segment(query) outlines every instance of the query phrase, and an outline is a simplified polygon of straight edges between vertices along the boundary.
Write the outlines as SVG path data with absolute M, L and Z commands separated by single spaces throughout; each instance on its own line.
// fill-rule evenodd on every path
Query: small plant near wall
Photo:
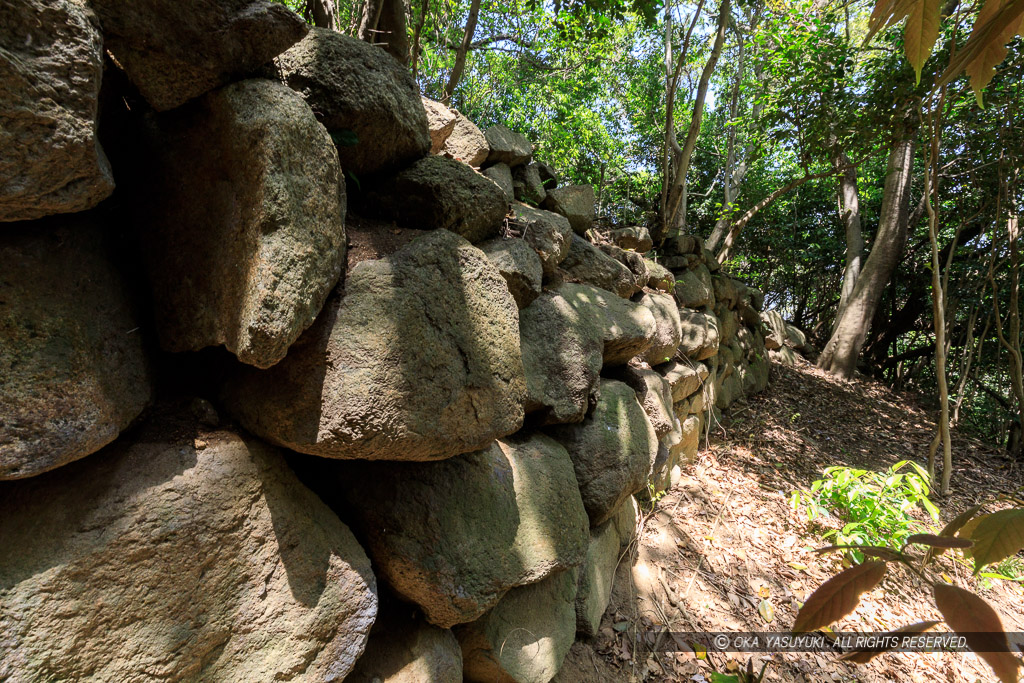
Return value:
M 977 594 L 953 584 L 933 567 L 937 558 L 948 550 L 961 553 L 964 562 L 971 561 L 975 576 L 980 576 L 985 566 L 1002 563 L 1015 556 L 1024 548 L 1024 502 L 1019 491 L 1011 495 L 1003 495 L 969 508 L 946 525 L 939 534 L 911 533 L 904 538 L 898 547 L 880 544 L 839 544 L 821 548 L 817 552 L 856 550 L 866 560 L 835 575 L 811 594 L 799 611 L 792 628 L 793 632 L 806 632 L 826 627 L 853 612 L 863 594 L 881 583 L 893 565 L 902 570 L 902 581 L 909 582 L 914 576 L 930 584 L 935 606 L 953 632 L 963 637 L 967 645 L 987 663 L 1002 683 L 1017 683 L 1020 661 L 1012 653 L 998 613 Z M 923 633 L 936 627 L 940 621 L 920 621 L 892 631 L 888 635 Z M 854 663 L 866 663 L 886 649 L 879 648 L 870 650 L 851 650 L 841 658 Z M 1007 504 L 1014 506 L 987 513 L 983 510 Z
M 922 467 L 911 461 L 903 460 L 883 472 L 877 472 L 847 467 L 830 467 L 825 470 L 822 478 L 813 482 L 810 491 L 794 491 L 791 497 L 792 508 L 797 511 L 803 503 L 809 520 L 835 518 L 842 524 L 841 528 L 829 530 L 822 538 L 832 538 L 835 544 L 845 546 L 871 545 L 901 548 L 912 534 L 929 531 L 925 525 L 911 516 L 911 511 L 920 506 L 937 523 L 939 519 L 939 511 L 929 498 L 930 489 L 928 474 Z M 855 548 L 848 551 L 856 562 L 863 561 L 864 555 Z

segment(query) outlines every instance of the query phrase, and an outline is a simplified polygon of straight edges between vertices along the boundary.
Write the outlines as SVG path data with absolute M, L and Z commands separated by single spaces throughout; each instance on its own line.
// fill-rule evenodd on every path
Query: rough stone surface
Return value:
M 463 163 L 441 156 L 428 156 L 417 161 L 392 177 L 380 181 L 369 187 L 364 201 L 369 212 L 392 219 L 407 227 L 421 229 L 445 229 L 456 233 L 475 243 L 496 236 L 510 206 L 503 191 L 495 184 Z
M 434 463 L 355 463 L 326 465 L 358 520 L 377 572 L 400 596 L 419 605 L 430 622 L 442 628 L 473 621 L 493 607 L 510 588 L 535 582 L 559 570 L 580 565 L 585 557 L 588 525 L 569 455 L 556 441 L 541 434 L 500 440 L 483 450 Z
M 192 437 L 171 443 L 158 436 L 119 443 L 93 457 L 32 480 L 0 484 L 0 544 L 19 549 L 0 558 L 0 642 L 4 643 L 0 680 L 205 681 L 341 681 L 362 652 L 377 609 L 376 585 L 369 561 L 347 527 L 295 477 L 277 450 L 228 432 L 206 432 L 201 449 L 194 447 Z
M 688 309 L 680 309 L 680 319 L 682 327 L 682 339 L 679 349 L 690 361 L 704 360 L 718 353 L 720 339 L 719 324 L 714 315 Z
M 495 238 L 479 246 L 504 279 L 519 308 L 525 308 L 541 293 L 542 269 L 539 256 L 522 238 Z
M 666 254 L 675 255 L 698 254 L 702 254 L 703 250 L 703 242 L 700 237 L 692 235 L 679 235 L 675 237 L 667 239 L 663 245 Z
M 425 97 L 421 97 L 427 118 L 427 125 L 431 142 L 430 153 L 435 154 L 439 153 L 455 127 L 458 114 L 443 104 Z
M 673 293 L 676 283 L 676 279 L 672 272 L 660 264 L 649 259 L 645 261 L 649 274 L 646 285 L 651 288 L 660 290 L 669 293 Z
M 455 629 L 463 651 L 465 680 L 471 683 L 548 683 L 556 674 L 575 639 L 576 625 L 575 602 L 579 571 L 575 569 L 561 572 L 538 583 L 511 590 L 494 609 L 474 623 Z
M 595 216 L 595 205 L 596 199 L 592 185 L 573 185 L 554 188 L 547 191 L 547 195 L 542 207 L 567 217 L 573 229 L 578 235 L 582 235 L 592 227 Z
M 344 298 L 332 297 L 313 326 L 295 344 L 285 359 L 265 372 L 241 368 L 227 384 L 224 395 L 226 405 L 247 429 L 270 441 L 300 452 L 336 458 L 423 460 L 444 458 L 484 447 L 493 439 L 516 431 L 522 424 L 525 387 L 519 344 L 517 308 L 505 282 L 481 251 L 449 231 L 438 230 L 421 236 L 388 258 L 359 262 L 347 276 Z
M 590 637 L 597 635 L 601 619 L 608 606 L 611 596 L 615 571 L 617 567 L 620 549 L 620 537 L 613 518 L 591 531 L 586 560 L 579 573 L 579 580 L 576 598 L 576 622 L 577 632 Z M 621 507 L 627 508 L 628 502 Z
M 520 314 L 521 346 L 526 377 L 527 397 L 525 408 L 527 412 L 544 411 L 540 421 L 550 423 L 577 422 L 583 419 L 595 390 L 601 368 L 604 343 L 604 328 L 601 318 L 592 305 L 593 289 L 567 284 L 556 290 L 545 292 Z
M 473 167 L 478 167 L 487 161 L 490 151 L 487 140 L 484 135 L 476 125 L 461 113 L 456 112 L 456 124 L 441 150 L 442 154 L 448 155 Z
M 641 290 L 647 283 L 650 275 L 646 263 L 648 262 L 641 255 L 633 251 L 628 251 L 614 245 L 608 244 L 603 244 L 598 247 L 608 255 L 617 260 L 628 268 L 633 275 L 636 287 Z
M 359 176 L 405 164 L 427 154 L 431 146 L 426 114 L 417 86 L 408 69 L 382 50 L 365 42 L 328 29 L 312 28 L 305 38 L 274 61 L 275 68 L 285 83 L 305 98 L 321 122 L 338 142 L 338 151 L 343 169 Z
M 649 368 L 637 365 L 629 365 L 611 370 L 609 376 L 630 386 L 636 393 L 636 397 L 648 418 L 659 439 L 676 427 L 678 422 L 673 409 L 674 404 L 671 386 L 661 374 Z
M 513 173 L 515 198 L 538 207 L 546 197 L 546 192 L 543 186 L 537 163 L 526 164 L 515 168 Z
M 673 361 L 659 365 L 655 368 L 670 384 L 674 403 L 684 400 L 692 395 L 700 389 L 702 383 L 708 378 L 710 371 L 704 363 L 697 362 L 689 363 Z
M 129 308 L 124 289 L 104 247 L 104 236 L 92 214 L 48 218 L 37 222 L 7 226 L 0 233 L 0 413 L 0 480 L 30 477 L 93 453 L 116 438 L 146 406 L 151 392 L 141 334 Z
M 560 265 L 574 280 L 603 288 L 620 296 L 627 298 L 641 289 L 633 272 L 625 265 L 605 253 L 575 233 L 571 239 L 569 253 Z
M 622 382 L 601 379 L 598 402 L 581 423 L 553 426 L 548 429 L 567 449 L 572 460 L 580 490 L 592 527 L 601 524 L 612 516 L 627 497 L 643 489 L 647 482 L 647 476 L 656 455 L 658 443 L 657 437 L 632 388 Z
M 104 44 L 146 100 L 158 111 L 169 110 L 216 87 L 252 72 L 303 38 L 308 30 L 306 23 L 282 4 L 261 0 L 201 0 L 185 3 L 174 0 L 91 0 L 103 27 Z
M 532 143 L 524 136 L 513 131 L 504 125 L 499 124 L 487 129 L 485 134 L 486 142 L 489 148 L 489 153 L 486 160 L 488 164 L 505 163 L 513 168 L 530 160 L 533 150 Z
M 656 329 L 652 345 L 647 351 L 644 357 L 651 366 L 656 365 L 670 360 L 675 354 L 679 347 L 682 337 L 682 331 L 679 310 L 672 295 L 654 292 L 647 292 L 637 301 L 651 312 L 656 324 Z
M 715 296 L 710 273 L 705 265 L 699 263 L 693 268 L 688 268 L 677 273 L 674 294 L 679 306 L 689 308 L 700 308 L 707 305 L 715 305 Z
M 451 631 L 430 625 L 414 613 L 412 607 L 403 604 L 386 606 L 382 603 L 364 652 L 356 663 L 354 670 L 344 679 L 346 683 L 463 683 L 463 665 L 460 645 Z
M 640 516 L 640 509 L 635 497 L 629 496 L 619 507 L 611 519 L 616 529 L 617 534 L 620 540 L 620 548 L 624 548 L 636 538 L 637 532 L 637 523 Z
M 514 189 L 512 172 L 508 165 L 503 163 L 499 163 L 482 170 L 481 173 L 496 183 L 502 191 L 509 202 L 514 201 Z
M 52 214 L 82 211 L 94 206 L 113 192 L 114 182 L 110 165 L 96 138 L 97 107 L 103 64 L 103 45 L 96 17 L 85 3 L 57 0 L 25 0 L 0 4 L 0 44 L 5 52 L 0 62 L 0 187 L 0 221 L 32 220 Z
M 700 437 L 700 418 L 696 415 L 690 415 L 681 422 L 681 431 L 682 437 L 677 448 L 678 460 L 686 464 L 695 462 L 698 450 Z
M 648 349 L 655 332 L 655 319 L 645 307 L 614 296 L 597 288 L 567 283 L 557 289 L 545 292 L 520 314 L 520 334 L 527 389 L 526 412 L 545 411 L 540 420 L 545 423 L 578 422 L 582 420 L 593 395 L 602 365 L 620 365 Z
M 632 226 L 611 231 L 610 236 L 613 242 L 621 248 L 643 253 L 653 249 L 653 241 L 647 228 L 640 226 Z
M 304 101 L 282 84 L 253 78 L 223 87 L 180 109 L 151 118 L 145 130 L 153 169 L 146 173 L 146 196 L 140 200 L 140 215 L 149 223 L 141 230 L 161 345 L 168 351 L 189 351 L 223 344 L 245 363 L 267 368 L 284 357 L 293 341 L 311 324 L 340 275 L 345 261 L 345 185 L 333 144 Z
M 519 203 L 513 205 L 515 223 L 523 233 L 524 240 L 534 248 L 541 260 L 543 272 L 546 278 L 553 276 L 569 252 L 573 233 L 567 219 L 563 216 L 550 212 L 536 209 Z

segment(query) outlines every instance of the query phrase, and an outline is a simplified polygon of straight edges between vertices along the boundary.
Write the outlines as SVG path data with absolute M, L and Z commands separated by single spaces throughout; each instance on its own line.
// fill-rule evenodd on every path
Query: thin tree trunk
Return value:
M 411 69 L 414 81 L 418 78 L 418 69 L 420 49 L 420 38 L 429 6 L 429 0 L 422 0 L 421 13 L 414 29 L 411 57 Z
M 340 31 L 337 8 L 333 0 L 307 0 L 305 8 L 305 13 L 308 19 L 312 20 L 313 25 L 317 27 Z
M 739 92 L 743 74 L 744 52 L 745 43 L 740 35 L 739 44 L 739 53 L 735 79 L 731 93 L 729 113 L 730 123 L 728 133 L 726 161 L 723 176 L 723 201 L 721 213 L 705 245 L 707 249 L 714 250 L 728 229 L 735 199 L 733 191 L 736 179 L 734 175 L 737 163 L 736 154 L 736 147 L 737 127 L 735 123 L 738 113 Z
M 731 225 L 722 248 L 717 257 L 718 262 L 723 263 L 727 260 L 731 250 L 740 232 L 747 223 L 761 211 L 766 208 L 783 195 L 813 179 L 824 177 L 832 174 L 835 170 L 829 170 L 795 179 L 773 192 L 752 207 Z
M 820 355 L 818 365 L 833 374 L 848 379 L 853 377 L 869 326 L 881 299 L 883 292 L 895 269 L 906 243 L 908 203 L 915 145 L 913 131 L 908 131 L 894 142 L 889 157 L 878 230 L 873 247 L 865 262 L 852 294 L 831 338 Z
M 686 212 L 685 213 L 686 180 L 691 158 L 696 145 L 704 110 L 704 106 L 710 79 L 722 50 L 726 30 L 731 14 L 731 0 L 722 0 L 719 13 L 715 38 L 711 54 L 703 69 L 698 85 L 686 139 L 680 150 L 673 155 L 672 177 L 662 221 L 661 232 L 668 237 L 679 235 L 685 230 Z
M 359 39 L 382 47 L 398 61 L 403 64 L 409 64 L 409 43 L 406 28 L 406 11 L 404 0 L 366 0 L 357 35 Z
M 862 232 L 857 181 L 857 169 L 852 165 L 844 152 L 840 149 L 836 156 L 836 165 L 844 168 L 839 180 L 839 202 L 846 239 L 845 265 L 839 303 L 833 328 L 833 332 L 847 305 L 861 271 L 865 245 Z
M 456 53 L 456 58 L 447 83 L 442 94 L 441 101 L 446 104 L 450 104 L 455 89 L 462 77 L 464 70 L 468 51 L 474 35 L 478 18 L 480 6 L 480 0 L 472 0 L 470 7 L 462 41 Z

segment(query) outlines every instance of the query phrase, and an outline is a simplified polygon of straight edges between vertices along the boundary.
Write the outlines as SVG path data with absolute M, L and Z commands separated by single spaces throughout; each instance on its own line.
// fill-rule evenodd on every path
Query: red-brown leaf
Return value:
M 856 607 L 862 594 L 876 586 L 884 577 L 886 570 L 886 562 L 870 561 L 847 569 L 828 580 L 809 597 L 797 615 L 792 632 L 806 632 L 831 624 L 852 612 Z
M 943 549 L 958 548 L 967 548 L 973 546 L 973 541 L 962 538 L 949 537 L 941 535 L 927 534 L 913 534 L 906 539 L 906 544 L 921 544 Z
M 1002 683 L 1017 683 L 1018 661 L 1010 652 L 1007 638 L 998 614 L 988 603 L 974 593 L 958 587 L 939 583 L 933 585 L 934 596 L 937 608 L 954 631 L 965 638 L 968 647 L 986 661 Z

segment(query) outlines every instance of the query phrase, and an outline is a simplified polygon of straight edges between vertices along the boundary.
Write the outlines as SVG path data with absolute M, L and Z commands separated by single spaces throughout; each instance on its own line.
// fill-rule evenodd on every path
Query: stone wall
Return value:
M 379 48 L 306 24 L 279 5 L 257 0 L 205 0 L 185 10 L 169 0 L 32 0 L 0 10 L 0 34 L 18 55 L 0 74 L 0 170 L 0 548 L 0 680 L 550 681 L 577 635 L 593 635 L 608 604 L 617 556 L 636 531 L 637 502 L 670 486 L 722 408 L 768 383 L 760 293 L 723 274 L 697 238 L 670 240 L 655 263 L 646 229 L 595 227 L 593 188 L 563 184 L 523 136 L 501 125 L 482 132 L 463 115 L 421 98 L 406 70 Z

